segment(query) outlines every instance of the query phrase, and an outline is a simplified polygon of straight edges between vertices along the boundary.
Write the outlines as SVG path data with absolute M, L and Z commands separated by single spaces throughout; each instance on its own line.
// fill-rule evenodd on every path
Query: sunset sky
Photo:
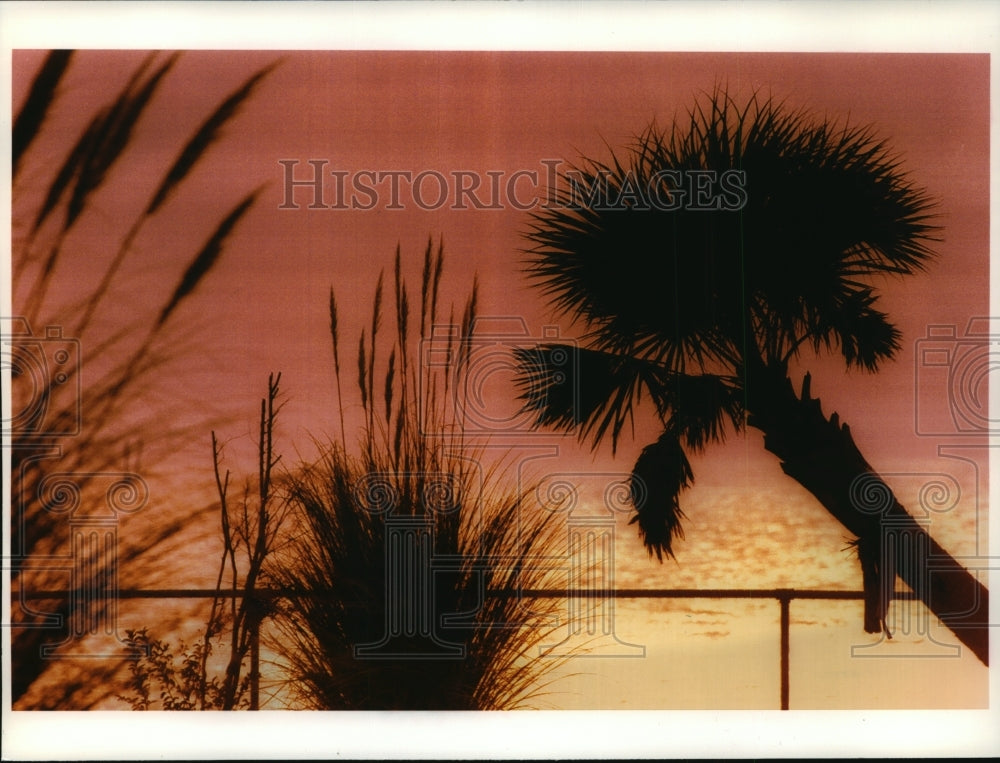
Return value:
M 837 358 L 803 356 L 795 378 L 809 370 L 825 413 L 839 412 L 865 456 L 911 509 L 929 475 L 947 475 L 959 492 L 951 510 L 932 516 L 931 533 L 954 554 L 970 558 L 987 556 L 988 442 L 958 431 L 950 415 L 947 380 L 920 362 L 930 326 L 954 326 L 956 339 L 934 337 L 933 348 L 957 346 L 971 319 L 990 315 L 990 57 L 983 53 L 839 53 L 432 50 L 281 50 L 184 50 L 138 127 L 127 165 L 101 189 L 92 226 L 74 233 L 75 261 L 54 275 L 53 304 L 88 294 L 118 245 L 124 227 L 145 204 L 183 142 L 214 106 L 258 69 L 276 64 L 163 215 L 144 230 L 91 336 L 80 338 L 85 368 L 88 343 L 134 319 L 173 283 L 223 214 L 256 186 L 264 189 L 171 330 L 198 343 L 198 353 L 166 368 L 151 399 L 193 403 L 180 417 L 225 415 L 235 457 L 248 456 L 255 411 L 269 372 L 280 371 L 287 400 L 279 432 L 289 460 L 312 455 L 312 442 L 339 432 L 326 306 L 331 286 L 337 295 L 349 349 L 369 319 L 375 282 L 400 246 L 405 278 L 416 286 L 427 238 L 445 243 L 444 294 L 458 312 L 475 277 L 488 330 L 524 325 L 529 333 L 508 342 L 526 345 L 555 326 L 562 337 L 578 337 L 583 330 L 553 315 L 521 270 L 531 201 L 544 194 L 548 167 L 586 157 L 608 159 L 654 120 L 663 127 L 719 85 L 741 100 L 757 92 L 823 119 L 873 127 L 899 157 L 911 180 L 936 200 L 942 236 L 926 274 L 881 283 L 882 305 L 902 331 L 902 350 L 875 375 L 845 371 Z M 843 548 L 846 532 L 781 471 L 752 429 L 693 458 L 696 486 L 681 498 L 691 519 L 675 565 L 649 562 L 625 515 L 615 516 L 620 587 L 800 587 L 860 589 L 857 563 Z M 765 707 L 777 666 L 768 651 L 728 703 L 705 689 L 685 704 L 665 677 L 675 659 L 693 661 L 675 680 L 698 682 L 696 664 L 724 673 L 744 658 L 714 651 L 726 640 L 698 640 L 686 659 L 677 649 L 690 621 L 631 602 L 620 611 L 621 637 L 650 645 L 652 659 L 623 667 L 630 679 L 603 665 L 604 682 L 581 683 L 580 692 L 606 692 L 592 702 L 576 697 L 569 707 L 732 709 Z M 822 686 L 858 687 L 832 659 L 800 695 L 805 708 L 985 707 L 988 672 L 969 665 L 907 675 L 889 661 L 872 674 L 895 689 L 847 700 Z M 510 402 L 508 373 L 485 378 L 483 415 L 502 421 L 498 438 L 516 460 L 551 446 L 559 454 L 539 467 L 543 473 L 626 474 L 658 428 L 640 417 L 613 457 L 608 447 L 593 452 L 570 439 L 526 433 Z M 155 43 L 133 50 L 90 50 L 75 55 L 49 122 L 27 159 L 37 161 L 77 138 L 93 110 L 112 99 Z M 802 607 L 802 623 L 830 616 L 836 627 L 804 637 L 799 654 L 822 655 L 861 633 L 859 612 Z M 375 188 L 376 199 L 360 190 L 353 200 L 372 209 L 315 208 L 311 186 L 286 187 L 289 170 L 299 182 L 312 178 L 311 161 L 323 167 L 325 206 L 337 206 L 335 175 Z M 157 465 L 211 487 L 211 465 L 203 437 Z M 771 644 L 777 636 L 775 610 L 743 611 L 718 622 L 744 622 L 736 642 Z M 46 51 L 13 50 L 11 96 L 15 115 Z M 425 210 L 405 188 L 395 205 L 385 172 L 426 176 L 417 194 L 433 207 L 440 176 L 447 180 L 445 204 Z M 453 209 L 458 177 L 477 179 L 476 197 L 495 209 Z M 28 205 L 44 193 L 51 175 L 27 176 L 13 192 Z M 187 563 L 167 575 L 179 585 L 205 585 L 212 574 Z M 946 699 L 909 702 L 948 684 Z M 346 411 L 349 432 L 361 425 L 356 405 Z M 987 396 L 985 376 L 975 378 L 975 393 Z M 728 545 L 727 536 L 742 532 L 754 537 Z M 13 312 L 25 298 L 13 283 Z M 345 376 L 354 390 L 353 356 Z
M 837 361 L 805 360 L 815 379 L 814 392 L 850 423 L 861 448 L 877 462 L 902 463 L 935 456 L 936 442 L 914 436 L 915 344 L 932 324 L 954 324 L 961 336 L 970 318 L 988 313 L 988 59 L 983 56 L 483 52 L 187 52 L 182 56 L 136 136 L 134 166 L 148 170 L 117 178 L 101 194 L 109 214 L 126 216 L 146 201 L 181 140 L 217 102 L 258 68 L 280 61 L 192 179 L 201 193 L 180 194 L 165 220 L 183 217 L 184 227 L 151 228 L 137 246 L 150 249 L 122 294 L 123 309 L 180 271 L 221 214 L 252 188 L 266 183 L 259 201 L 231 238 L 225 255 L 195 297 L 196 312 L 213 325 L 202 338 L 207 354 L 226 358 L 218 370 L 232 399 L 252 402 L 267 371 L 281 370 L 292 398 L 288 419 L 314 424 L 327 418 L 332 369 L 327 361 L 326 293 L 332 285 L 347 317 L 345 336 L 356 336 L 366 319 L 379 270 L 389 270 L 398 243 L 411 281 L 416 282 L 427 237 L 445 241 L 446 284 L 458 303 L 476 275 L 481 285 L 481 316 L 522 319 L 535 336 L 554 319 L 519 269 L 529 214 L 507 202 L 507 186 L 518 171 L 513 200 L 526 206 L 545 189 L 547 162 L 609 157 L 605 144 L 620 150 L 653 120 L 666 125 L 719 83 L 741 98 L 758 91 L 824 118 L 874 126 L 900 156 L 912 179 L 938 200 L 943 229 L 940 256 L 925 275 L 885 283 L 883 305 L 903 331 L 903 350 L 876 377 L 842 371 Z M 299 182 L 313 178 L 310 159 L 352 181 L 358 173 L 440 173 L 423 180 L 424 205 L 436 205 L 440 177 L 448 178 L 448 201 L 438 210 L 421 209 L 404 188 L 397 209 L 391 209 L 391 181 L 362 180 L 379 194 L 373 210 L 311 209 L 313 188 L 296 187 L 288 210 L 285 160 Z M 75 136 L 92 108 L 111 96 L 143 58 L 142 51 L 82 54 L 67 76 L 58 114 L 60 128 Z M 502 209 L 454 209 L 455 172 L 475 173 L 483 181 L 476 198 L 491 203 L 488 173 L 497 173 L 502 187 Z M 27 52 L 14 56 L 14 101 L 17 105 L 42 54 Z M 62 276 L 81 291 L 97 268 Z M 336 205 L 336 182 L 327 174 L 323 203 Z M 93 263 L 110 250 L 109 242 L 95 237 Z M 371 196 L 353 194 L 359 204 L 371 204 Z M 564 335 L 579 336 L 580 329 L 565 325 Z M 53 125 L 49 139 L 66 139 Z

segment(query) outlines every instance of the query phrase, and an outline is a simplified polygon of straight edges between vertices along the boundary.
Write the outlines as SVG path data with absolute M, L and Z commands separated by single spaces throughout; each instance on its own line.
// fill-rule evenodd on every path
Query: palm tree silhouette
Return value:
M 799 395 L 793 388 L 788 365 L 804 348 L 840 354 L 847 366 L 873 371 L 900 348 L 900 332 L 881 310 L 872 277 L 913 275 L 934 256 L 933 200 L 906 177 L 898 160 L 871 129 L 818 121 L 755 93 L 743 106 L 718 89 L 691 110 L 685 123 L 663 132 L 654 124 L 641 134 L 624 159 L 614 156 L 609 163 L 586 160 L 562 173 L 545 206 L 533 214 L 527 272 L 555 309 L 588 327 L 579 346 L 552 344 L 518 352 L 520 397 L 539 425 L 575 431 L 594 446 L 610 438 L 613 449 L 644 393 L 664 429 L 657 440 L 642 450 L 632 473 L 632 493 L 641 537 L 651 554 L 672 556 L 671 539 L 682 534 L 679 495 L 694 479 L 686 454 L 722 439 L 730 423 L 739 432 L 746 424 L 763 431 L 765 448 L 855 536 L 865 591 L 865 631 L 886 633 L 885 615 L 897 573 L 984 664 L 988 658 L 988 591 L 914 521 L 860 453 L 846 424 L 823 414 L 806 375 Z M 882 540 L 888 524 L 913 542 L 893 548 Z

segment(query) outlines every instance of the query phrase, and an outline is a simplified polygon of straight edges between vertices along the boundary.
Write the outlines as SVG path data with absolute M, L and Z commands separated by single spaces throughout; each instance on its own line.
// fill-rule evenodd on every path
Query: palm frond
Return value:
M 525 410 L 535 413 L 535 424 L 563 431 L 576 431 L 581 440 L 589 439 L 595 449 L 610 432 L 612 448 L 616 449 L 619 438 L 643 389 L 648 393 L 664 426 L 683 435 L 689 447 L 700 448 L 709 442 L 723 440 L 727 420 L 738 429 L 742 424 L 742 403 L 736 380 L 709 374 L 689 375 L 668 371 L 661 364 L 626 355 L 566 344 L 550 344 L 527 348 L 515 348 L 514 355 L 518 370 L 514 380 Z
M 680 373 L 690 364 L 737 363 L 752 324 L 758 329 L 759 350 L 777 360 L 805 338 L 826 340 L 833 310 L 857 311 L 854 299 L 831 303 L 828 295 L 841 291 L 845 281 L 858 282 L 876 275 L 906 275 L 922 270 L 933 257 L 937 232 L 931 196 L 917 187 L 873 127 L 823 121 L 756 93 L 742 106 L 724 90 L 714 91 L 668 132 L 652 124 L 621 157 L 612 153 L 610 161 L 584 160 L 564 171 L 528 229 L 527 274 L 559 313 L 586 325 L 594 347 L 656 360 Z M 865 365 L 894 351 L 875 309 L 878 293 L 866 283 L 868 303 L 864 321 L 842 321 L 859 333 L 837 337 L 849 360 Z
M 662 562 L 663 556 L 674 557 L 672 543 L 674 538 L 683 538 L 682 520 L 684 515 L 680 507 L 679 494 L 694 481 L 692 471 L 677 434 L 666 430 L 656 441 L 643 449 L 634 466 L 630 480 L 630 494 L 636 513 L 629 523 L 638 523 L 640 536 L 650 555 L 655 554 L 658 560 Z
M 900 347 L 901 332 L 889 321 L 887 314 L 872 307 L 877 303 L 877 296 L 869 286 L 846 286 L 828 295 L 828 301 L 833 303 L 829 309 L 816 311 L 810 320 L 816 328 L 810 338 L 815 349 L 839 350 L 848 366 L 856 366 L 871 372 L 876 371 L 881 361 L 892 358 Z

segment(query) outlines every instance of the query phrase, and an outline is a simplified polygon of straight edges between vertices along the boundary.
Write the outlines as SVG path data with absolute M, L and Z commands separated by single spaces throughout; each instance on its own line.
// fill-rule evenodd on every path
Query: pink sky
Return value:
M 326 160 L 325 170 L 503 173 L 504 182 L 519 170 L 535 171 L 544 184 L 545 160 L 607 155 L 604 143 L 619 149 L 654 118 L 664 124 L 690 106 L 697 94 L 722 82 L 739 95 L 757 89 L 824 117 L 874 125 L 903 159 L 915 182 L 939 200 L 943 234 L 939 260 L 922 276 L 884 283 L 884 306 L 903 331 L 903 351 L 875 377 L 857 372 L 846 375 L 837 361 L 811 360 L 815 394 L 850 423 L 860 446 L 874 463 L 933 457 L 937 442 L 913 436 L 914 344 L 931 324 L 956 324 L 961 334 L 969 318 L 988 312 L 988 57 L 953 55 L 408 52 L 294 52 L 274 71 L 210 155 L 164 221 L 183 215 L 184 227 L 152 227 L 138 246 L 151 249 L 122 298 L 121 312 L 183 265 L 221 212 L 258 183 L 269 183 L 256 207 L 236 232 L 220 265 L 195 296 L 201 318 L 213 321 L 205 348 L 226 356 L 221 371 L 233 396 L 253 401 L 267 371 L 281 369 L 294 400 L 288 415 L 313 424 L 329 421 L 329 400 L 316 393 L 330 384 L 324 309 L 328 287 L 335 287 L 347 316 L 346 337 L 356 336 L 360 323 L 350 322 L 356 310 L 366 319 L 377 270 L 389 267 L 398 242 L 413 284 L 427 236 L 445 239 L 446 280 L 459 302 L 477 273 L 482 287 L 481 314 L 522 317 L 535 334 L 553 319 L 518 270 L 527 214 L 516 209 L 424 211 L 403 199 L 406 210 L 387 210 L 387 183 L 378 207 L 369 211 L 309 210 L 310 188 L 295 191 L 300 210 L 278 209 L 284 199 L 282 160 L 298 160 L 297 178 L 307 177 L 309 159 Z M 279 58 L 275 52 L 186 52 L 140 128 L 133 165 L 144 169 L 106 188 L 106 216 L 111 222 L 144 202 L 179 142 L 215 102 L 255 69 Z M 65 80 L 60 125 L 76 131 L 89 107 L 105 100 L 143 55 L 139 52 L 83 53 Z M 112 251 L 103 229 L 82 245 L 95 248 L 85 272 L 63 274 L 69 283 L 82 287 L 93 262 Z M 15 55 L 14 101 L 17 105 L 40 54 L 28 52 Z M 518 187 L 530 199 L 530 180 Z
M 204 403 L 238 418 L 230 434 L 248 433 L 268 372 L 281 370 L 289 400 L 281 423 L 288 452 L 309 452 L 308 438 L 338 431 L 325 305 L 331 285 L 342 304 L 348 390 L 354 390 L 352 348 L 370 313 L 373 287 L 380 269 L 391 271 L 393 253 L 400 244 L 407 280 L 414 288 L 428 235 L 446 242 L 445 294 L 460 305 L 475 274 L 481 285 L 480 315 L 523 320 L 534 337 L 555 321 L 518 270 L 528 216 L 521 209 L 425 211 L 404 199 L 405 210 L 388 209 L 385 195 L 373 210 L 309 209 L 309 189 L 296 190 L 297 210 L 280 208 L 285 200 L 283 160 L 298 160 L 297 177 L 306 177 L 309 160 L 324 160 L 326 170 L 496 173 L 537 172 L 544 182 L 545 160 L 607 157 L 605 143 L 619 150 L 654 118 L 664 125 L 720 82 L 740 96 L 757 90 L 826 118 L 873 125 L 901 156 L 914 181 L 939 200 L 943 235 L 938 259 L 924 275 L 884 283 L 884 306 L 903 331 L 903 351 L 876 376 L 845 372 L 837 359 L 804 359 L 827 413 L 837 410 L 874 468 L 888 473 L 954 469 L 936 455 L 939 446 L 956 438 L 916 436 L 915 420 L 916 344 L 931 324 L 954 324 L 960 336 L 970 318 L 989 313 L 989 58 L 983 55 L 397 52 L 188 52 L 182 56 L 139 128 L 128 164 L 136 171 L 114 176 L 99 197 L 97 221 L 73 240 L 79 263 L 58 273 L 59 295 L 81 295 L 113 252 L 132 215 L 141 209 L 182 143 L 215 104 L 258 68 L 283 58 L 164 213 L 141 237 L 102 326 L 121 326 L 175 281 L 219 218 L 251 188 L 267 183 L 261 198 L 228 242 L 223 258 L 186 307 L 188 320 L 199 325 L 200 355 L 165 372 L 160 393 Z M 49 130 L 32 149 L 34 159 L 76 137 L 92 109 L 110 99 L 145 54 L 138 51 L 86 51 L 73 62 Z M 788 483 L 753 431 L 694 459 L 697 486 L 780 488 Z M 625 438 L 616 460 L 560 440 L 561 469 L 629 471 L 638 452 L 658 432 L 640 418 L 635 442 Z M 42 55 L 30 50 L 14 54 L 15 113 Z M 194 469 L 211 485 L 204 442 L 176 455 L 176 465 Z M 947 398 L 940 384 L 921 393 L 937 421 L 947 422 Z M 43 192 L 49 177 L 25 177 L 22 198 Z M 532 435 L 503 440 L 514 448 L 539 442 Z M 962 489 L 986 488 L 965 470 Z M 562 334 L 575 337 L 581 330 L 562 323 Z M 499 408 L 509 410 L 509 400 L 493 400 Z M 503 380 L 489 390 L 502 396 Z M 652 567 L 648 585 L 660 584 Z

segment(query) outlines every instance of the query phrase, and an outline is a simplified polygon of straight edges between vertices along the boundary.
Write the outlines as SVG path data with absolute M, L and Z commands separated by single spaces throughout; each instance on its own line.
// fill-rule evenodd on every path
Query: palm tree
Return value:
M 595 447 L 609 437 L 614 449 L 642 394 L 647 394 L 664 431 L 637 459 L 631 480 L 639 532 L 651 554 L 672 556 L 671 541 L 682 533 L 679 495 L 694 479 L 686 454 L 723 439 L 729 425 L 739 432 L 746 424 L 763 431 L 765 448 L 779 458 L 784 471 L 811 492 L 855 537 L 865 591 L 865 631 L 886 633 L 885 616 L 897 573 L 985 664 L 988 657 L 988 591 L 920 527 L 866 461 L 836 413 L 827 418 L 811 394 L 809 374 L 796 395 L 788 367 L 804 348 L 841 354 L 846 365 L 873 372 L 900 349 L 900 332 L 880 309 L 873 276 L 906 276 L 922 270 L 934 256 L 933 200 L 906 177 L 898 160 L 871 128 L 814 121 L 809 115 L 755 94 L 742 106 L 727 92 L 716 90 L 668 132 L 651 125 L 622 158 L 605 163 L 586 160 L 564 172 L 529 229 L 528 273 L 556 310 L 588 327 L 579 347 L 550 345 L 518 352 L 520 396 L 539 424 L 576 432 Z M 910 545 L 884 542 L 889 529 L 912 540 Z

